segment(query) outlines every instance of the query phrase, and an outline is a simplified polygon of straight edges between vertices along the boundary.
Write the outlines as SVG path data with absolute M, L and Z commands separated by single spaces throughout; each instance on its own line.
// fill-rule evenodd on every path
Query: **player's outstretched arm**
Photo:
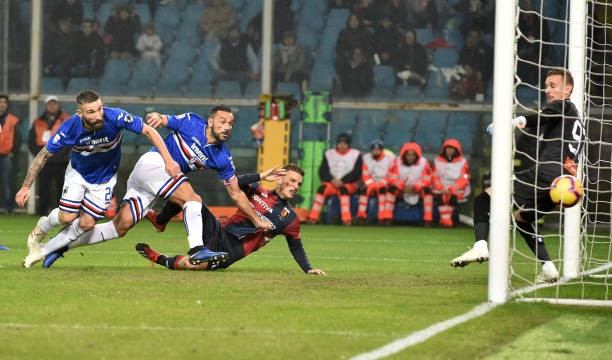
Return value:
M 272 223 L 262 215 L 257 213 L 251 206 L 250 202 L 245 194 L 240 188 L 238 182 L 234 182 L 226 186 L 226 190 L 239 210 L 243 211 L 250 219 L 254 226 L 265 231 L 271 230 L 272 226 Z
M 157 131 L 152 127 L 148 125 L 144 124 L 142 134 L 146 136 L 153 145 L 157 148 L 163 159 L 165 163 L 165 169 L 168 175 L 175 177 L 179 175 L 181 171 L 180 167 L 177 162 L 173 160 L 163 140 Z
M 156 112 L 153 112 L 146 115 L 146 120 L 147 124 L 148 124 L 154 128 L 159 128 L 167 126 L 168 121 L 167 116 L 167 115 L 160 114 Z
M 46 163 L 47 161 L 53 154 L 49 152 L 47 148 L 43 147 L 39 152 L 32 162 L 29 168 L 21 188 L 17 193 L 15 199 L 16 204 L 21 207 L 24 207 L 26 203 L 30 196 L 30 189 L 32 185 L 36 179 L 39 173 Z

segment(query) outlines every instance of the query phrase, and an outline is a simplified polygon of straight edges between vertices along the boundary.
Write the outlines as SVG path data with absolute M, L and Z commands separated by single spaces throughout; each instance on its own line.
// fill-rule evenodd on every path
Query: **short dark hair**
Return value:
M 563 77 L 564 77 L 564 79 L 565 83 L 571 85 L 573 89 L 574 84 L 574 80 L 572 75 L 569 70 L 567 70 L 563 68 L 553 68 L 547 73 L 547 77 L 554 75 L 559 75 Z
M 284 166 L 283 167 L 284 170 L 289 171 L 294 171 L 301 175 L 302 176 L 306 175 L 305 174 L 304 170 L 298 165 L 294 163 L 289 163 Z
M 211 109 L 208 115 L 209 118 L 211 118 L 219 111 L 227 112 L 231 113 L 232 111 L 230 107 L 223 105 L 217 105 Z
M 76 96 L 76 100 L 77 106 L 79 106 L 97 101 L 100 97 L 100 96 L 96 91 L 91 89 L 87 89 L 87 90 L 82 91 Z
M 5 99 L 8 104 L 9 102 L 9 95 L 5 94 L 0 94 L 0 99 Z

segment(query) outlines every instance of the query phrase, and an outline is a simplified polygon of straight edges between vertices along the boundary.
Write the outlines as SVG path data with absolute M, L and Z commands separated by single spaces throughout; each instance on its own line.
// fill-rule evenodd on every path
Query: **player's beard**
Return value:
M 231 132 L 228 132 L 227 136 L 225 136 L 221 133 L 216 132 L 214 129 L 211 129 L 213 138 L 219 143 L 222 143 L 228 140 L 230 135 L 231 135 Z

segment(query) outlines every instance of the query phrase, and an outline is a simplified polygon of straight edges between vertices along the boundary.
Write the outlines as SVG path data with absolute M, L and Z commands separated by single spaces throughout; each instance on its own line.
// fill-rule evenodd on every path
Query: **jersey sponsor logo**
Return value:
M 101 144 L 110 142 L 109 141 L 109 139 L 106 135 L 106 137 L 96 139 L 86 138 L 85 138 L 80 141 L 79 142 L 85 146 L 95 146 Z
M 208 157 L 201 151 L 197 145 L 198 144 L 193 143 L 190 147 L 197 159 L 192 158 L 191 160 L 190 158 L 190 164 L 194 164 L 192 163 L 199 160 L 204 166 L 205 164 L 208 159 Z
M 265 209 L 266 212 L 271 213 L 272 213 L 273 209 L 262 199 L 256 194 L 255 193 L 252 197 L 253 201 L 257 203 L 260 206 Z

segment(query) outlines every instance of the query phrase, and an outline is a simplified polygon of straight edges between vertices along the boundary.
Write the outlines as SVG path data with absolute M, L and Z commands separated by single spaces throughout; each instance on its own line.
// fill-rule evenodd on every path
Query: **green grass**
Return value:
M 283 238 L 278 237 L 264 248 L 225 270 L 210 272 L 170 271 L 146 262 L 133 250 L 136 242 L 148 242 L 152 247 L 170 254 L 183 253 L 187 245 L 182 224 L 173 222 L 165 233 L 156 233 L 147 222 L 140 223 L 123 239 L 70 251 L 49 270 L 36 265 L 27 271 L 20 266 L 26 252 L 25 239 L 37 219 L 29 216 L 0 217 L 0 242 L 12 250 L 0 252 L 0 359 L 177 359 L 181 358 L 274 359 L 345 359 L 375 349 L 392 341 L 469 311 L 487 300 L 487 265 L 475 264 L 463 269 L 453 269 L 448 262 L 472 243 L 472 229 L 426 229 L 411 227 L 363 227 L 303 226 L 302 233 L 305 248 L 313 266 L 327 271 L 327 277 L 304 275 L 293 260 Z M 511 302 L 390 357 L 394 359 L 451 359 L 544 357 L 552 352 L 558 356 L 582 355 L 582 359 L 607 359 L 612 341 L 612 309 L 559 306 Z M 544 338 L 547 345 L 565 341 L 570 347 L 542 346 L 535 335 L 540 328 L 554 334 L 565 318 L 581 324 L 575 331 L 562 331 Z M 526 345 L 532 352 L 511 352 Z M 590 331 L 593 336 L 575 336 Z M 594 339 L 606 345 L 593 346 Z

